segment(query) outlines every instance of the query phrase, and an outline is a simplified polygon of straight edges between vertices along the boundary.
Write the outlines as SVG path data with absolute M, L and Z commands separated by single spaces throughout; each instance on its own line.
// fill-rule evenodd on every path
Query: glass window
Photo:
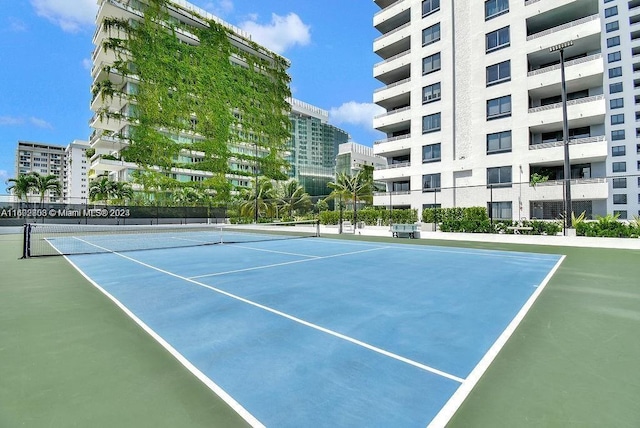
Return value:
M 609 63 L 616 62 L 621 60 L 621 53 L 620 51 L 616 51 L 616 52 L 609 53 L 607 57 Z
M 498 202 L 488 203 L 488 210 L 492 219 L 507 220 L 512 220 L 512 202 L 508 201 L 503 202 Z
M 618 13 L 617 5 L 612 7 L 608 8 L 605 9 L 605 18 L 611 17 L 612 16 L 616 16 Z
M 612 170 L 614 173 L 621 172 L 626 172 L 626 162 L 613 162 L 612 165 Z
M 612 180 L 612 184 L 614 189 L 619 188 L 627 188 L 627 179 L 625 178 L 615 178 Z
M 622 98 L 617 98 L 615 99 L 611 99 L 610 102 L 610 109 L 614 109 L 623 108 L 624 106 L 624 99 Z
M 436 144 L 432 144 L 423 146 L 422 151 L 422 155 L 423 163 L 439 161 L 441 160 L 441 142 Z
M 505 131 L 503 132 L 488 134 L 486 138 L 487 142 L 487 154 L 496 153 L 507 152 L 511 151 L 512 143 L 511 135 L 511 131 Z
M 622 76 L 622 68 L 620 67 L 616 67 L 608 70 L 609 78 L 613 78 Z
M 623 220 L 627 219 L 627 211 L 625 210 L 614 210 L 613 212 L 614 216 L 617 216 L 617 218 Z
M 626 139 L 625 138 L 625 130 L 615 130 L 611 132 L 611 137 L 612 141 L 617 141 Z
M 606 26 L 606 33 L 619 30 L 619 22 L 617 21 L 612 21 L 614 22 L 607 23 Z
M 423 192 L 427 192 L 440 191 L 441 184 L 440 180 L 441 176 L 440 172 L 435 174 L 427 174 L 423 175 Z
M 502 28 L 486 34 L 486 52 L 490 52 L 506 47 L 510 46 L 510 39 L 509 26 Z
M 440 70 L 441 66 L 441 60 L 440 53 L 436 53 L 423 59 L 423 75 L 424 75 Z
M 441 85 L 438 81 L 438 83 L 423 87 L 423 104 L 439 100 L 441 99 Z
M 617 114 L 611 116 L 611 125 L 615 125 L 624 124 L 624 114 Z
M 487 168 L 487 184 L 495 186 L 497 185 L 502 186 L 511 186 L 512 180 L 512 167 L 510 166 Z
M 487 101 L 487 110 L 486 112 L 487 120 L 510 116 L 511 114 L 511 95 L 506 96 L 490 100 Z
M 616 204 L 627 204 L 627 195 L 625 194 L 614 194 L 613 197 L 613 203 Z
M 440 23 L 439 23 L 427 28 L 422 31 L 422 38 L 423 46 L 433 43 L 439 40 L 441 36 L 440 29 Z
M 607 39 L 607 47 L 611 48 L 612 47 L 620 45 L 620 38 L 619 36 L 615 36 Z
M 510 80 L 510 62 L 508 59 L 507 61 L 487 67 L 486 72 L 486 82 L 488 86 Z
M 618 156 L 624 156 L 626 153 L 626 147 L 622 145 L 620 146 L 613 146 L 612 149 L 612 155 L 613 157 Z
M 410 191 L 410 182 L 408 181 L 401 181 L 399 182 L 393 182 L 392 184 L 392 188 L 394 192 L 409 191 Z
M 440 0 L 423 0 L 422 5 L 422 15 L 423 17 L 435 12 L 439 10 L 440 6 Z
M 433 132 L 439 131 L 441 128 L 441 113 L 435 113 L 427 116 L 423 116 L 422 125 L 423 134 Z
M 509 11 L 509 4 L 508 0 L 485 0 L 485 20 L 488 20 L 500 15 Z
M 609 85 L 609 92 L 612 93 L 619 93 L 623 91 L 623 83 L 621 82 L 617 82 L 619 83 L 613 83 Z

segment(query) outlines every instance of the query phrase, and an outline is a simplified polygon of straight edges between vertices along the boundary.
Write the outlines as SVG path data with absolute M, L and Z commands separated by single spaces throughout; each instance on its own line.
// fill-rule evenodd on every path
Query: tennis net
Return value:
M 319 222 L 315 220 L 305 221 L 251 224 L 219 224 L 159 225 L 118 225 L 37 224 L 25 224 L 23 236 L 23 258 L 59 255 L 88 254 L 198 246 L 208 245 L 241 243 L 313 237 L 319 236 Z

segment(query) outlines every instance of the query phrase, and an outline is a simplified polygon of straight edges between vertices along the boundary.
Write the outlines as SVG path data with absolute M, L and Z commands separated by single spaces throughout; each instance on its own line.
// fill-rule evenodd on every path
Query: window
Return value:
M 612 180 L 612 184 L 614 189 L 627 188 L 627 179 L 625 178 L 615 178 Z
M 498 202 L 488 203 L 488 210 L 492 219 L 507 220 L 512 220 L 512 202 L 508 202 Z
M 625 146 L 621 146 L 613 146 L 612 149 L 612 157 L 620 156 L 624 156 L 626 154 L 626 150 Z
M 617 173 L 622 172 L 626 172 L 626 162 L 613 162 L 612 165 L 612 172 Z
M 423 163 L 433 162 L 441 160 L 441 142 L 436 144 L 432 144 L 423 146 L 422 151 L 422 157 Z
M 605 9 L 605 18 L 616 16 L 618 13 L 617 5 L 612 7 L 608 8 Z
M 423 87 L 423 104 L 440 100 L 441 98 L 441 85 L 438 81 L 438 83 Z
M 422 16 L 424 17 L 439 10 L 440 6 L 440 0 L 423 0 L 422 5 Z
M 509 28 L 508 26 L 486 34 L 486 53 L 493 51 L 506 47 L 510 46 L 510 37 Z
M 508 0 L 485 0 L 485 20 L 488 20 L 508 12 L 509 10 L 509 4 Z
M 422 40 L 423 46 L 425 46 L 440 40 L 441 35 L 440 30 L 440 23 L 439 23 L 427 28 L 422 31 Z
M 510 62 L 508 59 L 507 61 L 487 67 L 486 70 L 486 82 L 487 86 L 497 84 L 506 81 L 510 80 Z
M 614 216 L 617 216 L 617 218 L 623 220 L 627 219 L 627 211 L 625 210 L 614 210 L 613 212 Z
M 616 51 L 608 54 L 608 61 L 609 63 L 616 62 L 621 60 L 621 53 L 620 51 Z
M 625 130 L 615 130 L 611 131 L 611 137 L 612 141 L 617 141 L 624 140 L 625 138 Z
M 511 151 L 512 144 L 511 139 L 511 131 L 505 131 L 503 132 L 495 133 L 487 135 L 487 154 L 507 152 Z
M 615 36 L 607 39 L 607 47 L 611 48 L 612 47 L 620 45 L 620 38 L 619 36 Z
M 613 204 L 627 204 L 627 195 L 625 194 L 614 194 L 613 197 Z
M 619 30 L 619 22 L 617 21 L 612 21 L 614 22 L 607 23 L 606 26 L 606 32 L 608 33 L 610 32 Z
M 610 102 L 610 109 L 614 109 L 623 108 L 624 106 L 624 99 L 622 98 L 617 98 L 615 99 L 611 99 Z
M 422 117 L 422 130 L 423 134 L 439 131 L 441 128 L 441 113 L 436 113 Z
M 620 67 L 616 67 L 608 70 L 609 78 L 613 78 L 622 76 L 622 68 Z
M 504 117 L 511 116 L 511 95 L 506 96 L 490 100 L 487 101 L 487 106 L 486 115 L 488 120 Z
M 619 83 L 614 83 L 609 85 L 609 92 L 613 94 L 614 93 L 619 93 L 623 91 L 623 83 L 621 82 L 617 82 Z
M 611 125 L 615 125 L 624 124 L 624 114 L 617 114 L 611 116 Z
M 429 192 L 440 191 L 441 184 L 440 180 L 441 174 L 437 173 L 435 174 L 427 174 L 423 175 L 423 192 Z
M 441 60 L 440 53 L 436 53 L 423 59 L 423 75 L 425 75 L 437 71 L 441 68 Z
M 512 180 L 512 167 L 510 166 L 487 168 L 487 184 L 495 187 L 496 185 L 501 186 L 511 186 Z
M 410 191 L 410 182 L 408 181 L 403 181 L 399 182 L 393 182 L 392 184 L 392 188 L 394 192 Z

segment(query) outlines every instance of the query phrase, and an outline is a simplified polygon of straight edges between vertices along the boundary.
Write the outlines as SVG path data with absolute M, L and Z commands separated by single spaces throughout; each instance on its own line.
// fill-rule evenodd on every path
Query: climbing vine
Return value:
M 211 172 L 214 177 L 202 183 L 221 195 L 229 195 L 230 185 L 224 174 L 230 172 L 229 160 L 238 157 L 230 151 L 230 145 L 248 143 L 263 155 L 253 159 L 262 175 L 278 179 L 287 178 L 283 171 L 288 165 L 281 155 L 290 136 L 287 99 L 290 95 L 287 60 L 234 33 L 219 23 L 199 17 L 209 25 L 202 27 L 186 26 L 171 19 L 167 8 L 168 0 L 149 0 L 142 20 L 134 23 L 119 18 L 108 18 L 103 21 L 103 29 L 108 35 L 103 44 L 103 49 L 115 52 L 117 60 L 110 66 L 124 76 L 135 76 L 137 85 L 135 93 L 123 93 L 124 89 L 110 83 L 99 83 L 93 88 L 94 96 L 113 97 L 117 95 L 133 101 L 127 112 L 113 112 L 103 109 L 97 113 L 106 118 L 128 119 L 131 124 L 128 134 L 129 145 L 122 153 L 123 159 L 136 163 L 145 170 L 137 176 L 156 184 L 179 187 L 166 174 L 173 166 Z M 200 162 L 186 163 L 177 159 L 185 153 L 205 153 Z M 236 46 L 232 40 L 251 46 L 249 52 Z M 185 135 L 188 142 L 176 141 L 178 135 Z M 155 174 L 165 175 L 162 180 L 150 178 Z M 196 36 L 199 43 L 187 39 Z M 158 173 L 154 166 L 160 167 L 163 171 Z

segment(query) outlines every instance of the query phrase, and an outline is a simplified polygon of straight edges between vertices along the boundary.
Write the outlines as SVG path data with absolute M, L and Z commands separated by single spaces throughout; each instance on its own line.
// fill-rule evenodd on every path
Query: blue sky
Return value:
M 87 139 L 90 134 L 90 58 L 93 47 L 91 41 L 97 4 L 96 0 L 31 0 L 5 1 L 0 19 L 0 184 L 14 175 L 15 150 L 19 140 L 65 145 L 76 139 Z M 193 4 L 252 34 L 253 39 L 291 60 L 291 88 L 294 97 L 330 112 L 330 122 L 351 134 L 353 141 L 369 146 L 383 135 L 372 129 L 371 119 L 379 110 L 372 102 L 373 90 L 381 85 L 372 76 L 373 64 L 380 59 L 372 52 L 373 39 L 380 34 L 372 27 L 373 15 L 378 9 L 372 0 L 190 0 Z

